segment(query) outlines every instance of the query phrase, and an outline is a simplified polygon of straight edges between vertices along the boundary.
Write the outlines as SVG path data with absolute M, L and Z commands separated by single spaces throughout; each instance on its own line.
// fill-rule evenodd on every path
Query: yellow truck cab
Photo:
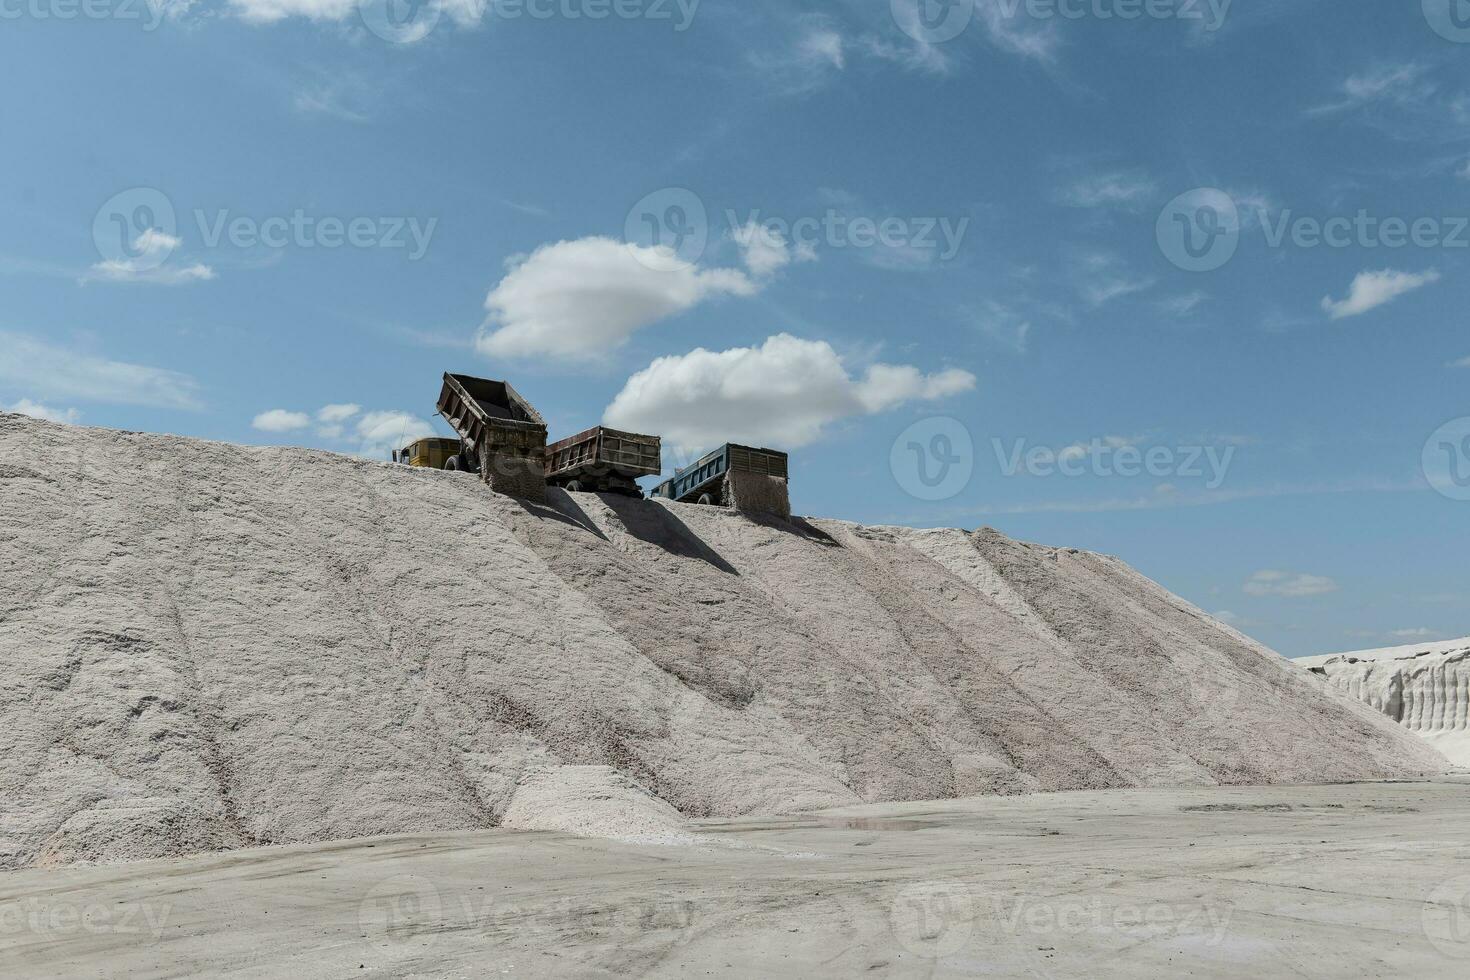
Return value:
M 442 438 L 425 438 L 410 444 L 404 448 L 393 452 L 393 461 L 404 465 L 437 469 L 444 469 L 451 458 L 458 457 L 461 451 L 461 440 Z

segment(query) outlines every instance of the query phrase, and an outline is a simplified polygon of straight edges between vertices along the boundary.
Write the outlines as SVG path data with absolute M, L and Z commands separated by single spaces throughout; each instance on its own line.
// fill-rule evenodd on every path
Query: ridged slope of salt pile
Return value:
M 723 509 L 550 491 L 543 506 L 494 494 L 470 475 L 405 468 L 314 451 L 260 448 L 65 426 L 0 415 L 0 785 L 0 867 L 120 860 L 244 846 L 419 831 L 544 824 L 549 801 L 603 798 L 612 823 L 668 820 L 621 783 L 624 779 L 688 816 L 770 814 L 859 803 L 1080 788 L 1327 781 L 1398 776 L 1443 768 L 1443 759 L 1404 730 L 1162 589 L 1112 557 L 1018 543 L 997 532 L 864 527 L 839 521 L 756 518 Z
M 1296 663 L 1325 677 L 1334 688 L 1359 700 L 1422 737 L 1457 765 L 1470 766 L 1470 638 L 1299 659 Z

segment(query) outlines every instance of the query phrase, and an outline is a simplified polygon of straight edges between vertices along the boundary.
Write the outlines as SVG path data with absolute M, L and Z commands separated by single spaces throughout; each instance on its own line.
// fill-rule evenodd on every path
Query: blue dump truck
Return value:
M 651 495 L 676 501 L 763 511 L 789 517 L 790 511 L 787 491 L 788 457 L 786 453 L 768 449 L 727 444 L 707 454 L 691 465 L 680 470 L 653 490 Z

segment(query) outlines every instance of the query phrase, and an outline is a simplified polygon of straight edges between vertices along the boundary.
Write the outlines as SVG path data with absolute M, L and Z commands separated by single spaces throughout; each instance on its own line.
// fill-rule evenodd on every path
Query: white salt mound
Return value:
M 525 775 L 501 818 L 503 828 L 554 831 L 640 843 L 667 844 L 688 844 L 696 841 L 684 817 L 673 807 L 644 790 L 611 766 L 556 766 L 534 769 Z
M 1470 637 L 1454 640 L 1299 659 L 1296 663 L 1325 677 L 1333 688 L 1359 700 L 1418 735 L 1458 766 L 1470 767 Z
M 506 820 L 598 824 L 563 767 L 608 767 L 687 817 L 773 814 L 871 802 L 1085 788 L 1329 781 L 1400 776 L 1444 768 L 1444 759 L 1403 729 L 1160 588 L 1114 558 L 1014 542 L 998 532 L 880 528 L 551 490 L 544 505 L 497 495 L 469 474 L 418 470 L 300 449 L 255 448 L 75 427 L 0 414 L 0 838 L 0 867 L 132 859 L 263 844 L 497 826 Z

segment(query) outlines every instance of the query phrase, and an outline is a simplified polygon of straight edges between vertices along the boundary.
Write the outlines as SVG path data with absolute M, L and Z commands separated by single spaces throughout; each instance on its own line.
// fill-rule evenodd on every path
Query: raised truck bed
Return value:
M 446 462 L 445 468 L 479 472 L 482 479 L 496 492 L 544 503 L 547 429 L 544 419 L 508 382 L 445 373 L 437 407 L 439 413 L 461 438 L 462 450 Z
M 658 475 L 661 471 L 661 437 L 627 432 L 598 426 L 547 446 L 546 480 L 548 484 L 559 486 L 570 491 L 610 492 L 641 498 L 642 492 L 636 481 L 639 477 Z

